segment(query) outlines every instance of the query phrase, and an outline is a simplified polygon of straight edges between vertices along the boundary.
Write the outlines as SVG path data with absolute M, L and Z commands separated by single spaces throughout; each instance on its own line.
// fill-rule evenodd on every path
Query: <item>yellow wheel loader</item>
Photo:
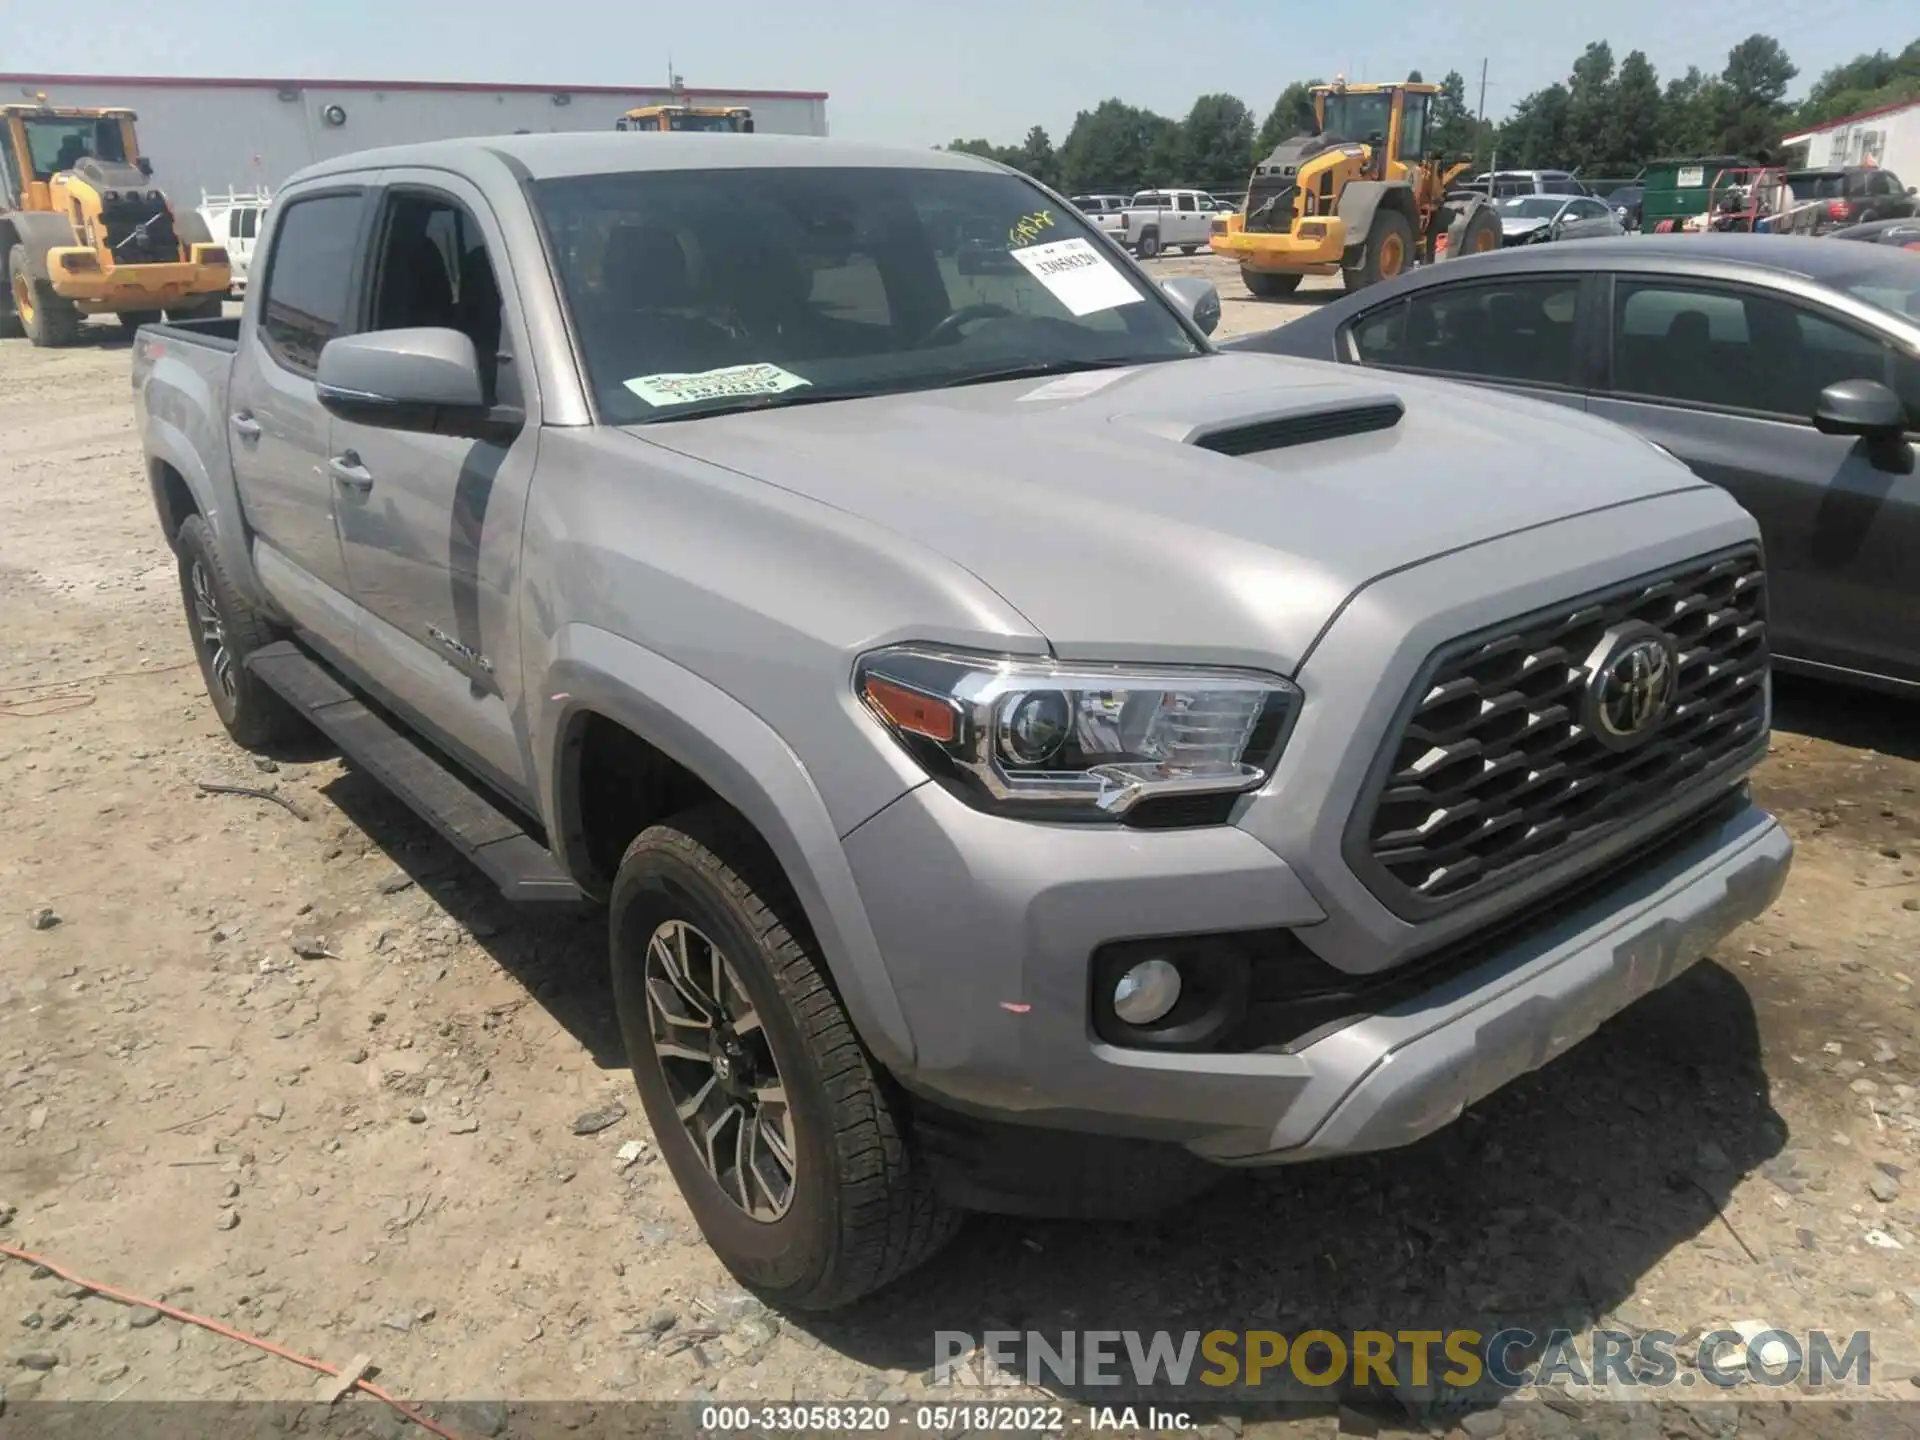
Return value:
M 641 107 L 631 110 L 616 120 L 615 130 L 665 133 L 683 132 L 753 133 L 754 125 L 751 109 L 744 107 L 697 107 L 680 104 Z
M 1314 88 L 1315 132 L 1286 140 L 1254 169 L 1242 212 L 1215 220 L 1209 242 L 1213 252 L 1237 260 L 1250 293 L 1272 299 L 1292 293 L 1305 275 L 1342 275 L 1348 291 L 1400 274 L 1414 264 L 1498 248 L 1502 240 L 1499 218 L 1486 196 L 1455 187 L 1471 166 L 1464 162 L 1447 165 L 1432 150 L 1432 106 L 1440 87 L 1426 84 L 1360 85 L 1337 81 Z
M 174 319 L 218 315 L 231 281 L 228 257 L 193 210 L 174 211 L 152 180 L 152 164 L 139 152 L 132 110 L 54 108 L 40 98 L 39 103 L 0 105 L 0 265 L 4 265 L 5 287 L 0 292 L 0 337 L 26 336 L 38 347 L 72 343 L 86 314 L 115 314 L 128 333 L 166 313 Z

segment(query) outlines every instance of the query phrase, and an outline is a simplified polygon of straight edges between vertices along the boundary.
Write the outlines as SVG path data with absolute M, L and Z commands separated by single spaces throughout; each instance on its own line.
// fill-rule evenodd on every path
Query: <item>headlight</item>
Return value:
M 864 656 L 856 670 L 856 691 L 872 713 L 923 766 L 985 808 L 1058 818 L 1118 819 L 1148 800 L 1168 796 L 1230 796 L 1256 788 L 1272 774 L 1301 697 L 1296 687 L 1276 677 L 1227 670 L 1063 664 L 1044 659 L 971 656 L 906 646 Z

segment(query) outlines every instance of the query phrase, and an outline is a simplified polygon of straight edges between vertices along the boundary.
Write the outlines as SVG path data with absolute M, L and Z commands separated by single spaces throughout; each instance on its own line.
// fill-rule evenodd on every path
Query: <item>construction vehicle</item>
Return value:
M 702 107 L 683 104 L 669 104 L 641 107 L 628 111 L 616 121 L 615 129 L 623 131 L 752 133 L 754 129 L 752 113 L 749 107 Z
M 1208 244 L 1215 253 L 1238 260 L 1245 285 L 1255 297 L 1276 298 L 1292 293 L 1306 275 L 1341 274 L 1349 291 L 1398 275 L 1415 263 L 1494 249 L 1501 244 L 1501 224 L 1487 196 L 1458 186 L 1471 166 L 1465 161 L 1447 165 L 1432 150 L 1432 108 L 1439 86 L 1419 83 L 1362 86 L 1337 77 L 1333 84 L 1313 87 L 1315 133 L 1287 139 L 1253 170 L 1243 212 L 1215 219 Z
M 0 256 L 4 256 L 8 284 L 0 295 L 0 337 L 25 335 L 38 347 L 72 343 L 86 314 L 115 314 L 128 335 L 165 314 L 177 318 L 218 315 L 231 280 L 227 256 L 191 209 L 175 214 L 161 191 L 153 187 L 151 162 L 139 152 L 132 110 L 53 107 L 40 95 L 33 104 L 0 105 Z

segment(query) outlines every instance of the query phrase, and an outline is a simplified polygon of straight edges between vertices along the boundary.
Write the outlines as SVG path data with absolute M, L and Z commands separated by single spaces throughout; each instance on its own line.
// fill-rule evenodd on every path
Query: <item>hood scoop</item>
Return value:
M 1248 456 L 1296 446 L 1382 431 L 1397 427 L 1406 411 L 1397 395 L 1381 394 L 1298 405 L 1271 413 L 1199 425 L 1180 437 L 1183 443 L 1227 456 Z

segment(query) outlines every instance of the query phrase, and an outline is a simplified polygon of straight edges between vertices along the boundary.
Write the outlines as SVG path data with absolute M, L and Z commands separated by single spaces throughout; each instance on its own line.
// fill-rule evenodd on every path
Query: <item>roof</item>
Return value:
M 356 79 L 153 76 L 0 73 L 0 86 L 18 86 L 36 91 L 61 86 L 192 88 L 324 89 L 390 92 L 521 93 L 629 96 L 639 94 L 682 95 L 693 99 L 727 97 L 754 99 L 827 100 L 827 91 L 671 87 L 656 85 L 576 85 Z
M 841 167 L 964 170 L 1004 173 L 1006 167 L 965 153 L 867 144 L 804 135 L 675 133 L 640 138 L 628 132 L 597 131 L 459 138 L 364 150 L 322 160 L 297 172 L 286 184 L 349 171 L 407 165 L 469 167 L 503 159 L 534 180 L 614 173 L 685 169 Z
M 1920 95 L 1827 121 L 1783 137 L 1781 144 L 1794 144 L 1824 133 L 1849 126 L 1860 121 L 1913 108 L 1920 108 Z
M 1823 237 L 1711 232 L 1696 234 L 1639 234 L 1571 241 L 1553 245 L 1509 248 L 1450 262 L 1488 268 L 1543 269 L 1681 269 L 1688 261 L 1764 269 L 1818 279 L 1859 265 L 1859 247 Z M 1424 267 L 1419 273 L 1443 279 L 1446 267 Z

